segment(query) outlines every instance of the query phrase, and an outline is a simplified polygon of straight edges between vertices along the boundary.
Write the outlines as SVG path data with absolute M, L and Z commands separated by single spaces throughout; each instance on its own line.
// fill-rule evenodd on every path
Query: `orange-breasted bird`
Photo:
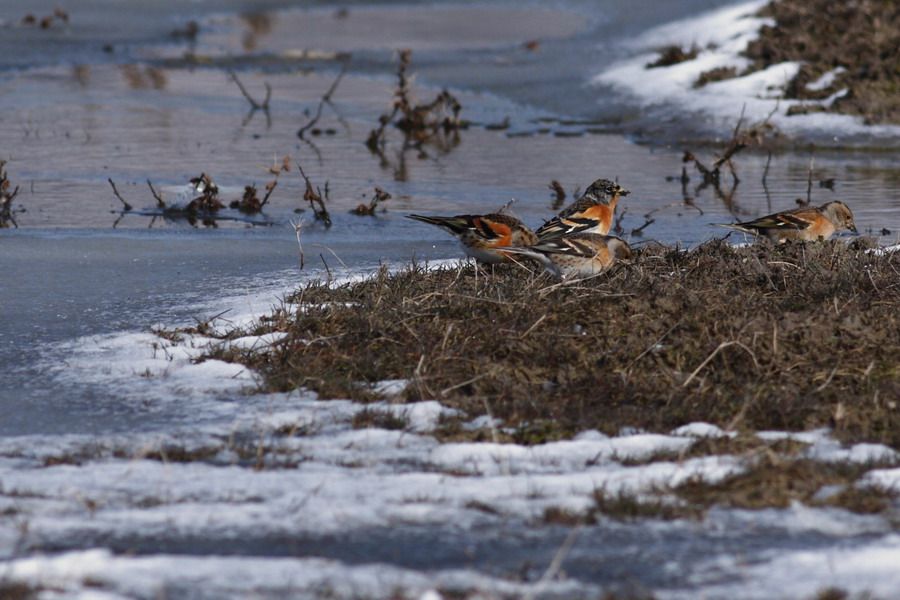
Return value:
M 406 217 L 443 228 L 459 239 L 467 254 L 484 263 L 500 263 L 508 260 L 507 250 L 497 250 L 500 248 L 526 246 L 536 243 L 538 239 L 534 232 L 515 217 L 504 213 L 492 213 L 485 215 L 461 215 L 450 217 L 434 217 L 411 214 Z
M 577 233 L 543 239 L 537 243 L 523 248 L 507 248 L 507 252 L 524 256 L 534 259 L 553 275 L 563 278 L 573 278 L 586 277 L 602 272 L 619 260 L 631 258 L 632 254 L 630 246 L 621 238 L 593 233 Z
M 616 183 L 606 179 L 599 179 L 590 185 L 581 197 L 576 202 L 562 210 L 557 216 L 548 221 L 535 232 L 540 239 L 577 233 L 593 233 L 605 235 L 609 232 L 619 198 L 630 193 Z
M 819 207 L 805 207 L 764 216 L 751 221 L 729 224 L 720 224 L 720 226 L 760 236 L 764 236 L 775 242 L 782 242 L 789 240 L 813 241 L 818 239 L 827 240 L 837 231 L 846 229 L 853 232 L 857 231 L 851 209 L 841 201 L 831 201 Z

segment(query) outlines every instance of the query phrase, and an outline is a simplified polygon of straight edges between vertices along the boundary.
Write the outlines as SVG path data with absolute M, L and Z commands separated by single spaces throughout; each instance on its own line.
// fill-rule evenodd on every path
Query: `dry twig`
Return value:
M 132 205 L 127 202 L 120 194 L 114 182 L 111 178 L 108 178 L 108 182 L 109 182 L 117 199 L 119 199 L 122 203 L 125 211 L 130 211 L 133 209 Z
M 305 189 L 303 199 L 309 203 L 314 215 L 315 219 L 323 222 L 326 227 L 330 227 L 332 223 L 327 209 L 325 206 L 324 200 L 328 198 L 329 192 L 328 182 L 326 180 L 324 198 L 321 190 L 317 187 L 314 188 L 309 178 L 298 161 L 297 166 L 299 171 L 305 182 Z
M 327 103 L 334 111 L 334 106 L 331 100 L 332 96 L 336 90 L 345 73 L 345 68 L 342 68 L 338 75 L 325 93 L 321 98 L 314 116 L 308 123 L 298 130 L 297 135 L 303 140 L 305 133 L 313 127 L 319 120 L 322 114 L 323 106 Z
M 373 198 L 368 204 L 361 203 L 354 209 L 350 211 L 353 214 L 364 216 L 373 216 L 375 213 L 379 203 L 389 200 L 393 196 L 378 187 L 375 187 Z
M 409 77 L 407 72 L 411 59 L 411 49 L 400 50 L 398 69 L 398 83 L 394 93 L 394 100 L 391 112 L 379 116 L 379 126 L 371 131 L 366 143 L 370 150 L 380 154 L 385 143 L 385 131 L 388 125 L 392 124 L 404 133 L 404 148 L 411 146 L 420 147 L 423 143 L 433 141 L 442 133 L 456 132 L 464 126 L 459 116 L 462 107 L 458 99 L 445 89 L 429 103 L 415 104 L 409 87 Z
M 259 102 L 251 96 L 235 72 L 229 70 L 228 74 L 238 87 L 242 94 L 251 106 L 252 111 L 263 110 L 264 112 L 268 112 L 272 89 L 268 82 L 264 82 L 266 93 L 265 97 L 262 103 Z
M 296 222 L 290 221 L 291 224 L 294 228 L 299 251 L 300 269 L 302 270 L 305 265 L 305 258 L 303 248 L 301 241 L 301 231 L 303 223 L 302 219 L 298 219 Z
M 551 206 L 552 210 L 559 210 L 562 206 L 565 200 L 566 196 L 565 190 L 558 180 L 552 180 L 548 187 L 553 193 L 553 201 Z
M 17 186 L 10 191 L 11 185 L 8 179 L 8 175 L 5 168 L 6 160 L 0 160 L 0 228 L 8 227 L 8 223 L 12 223 L 15 228 L 17 224 L 13 216 L 12 203 L 19 191 L 19 186 Z

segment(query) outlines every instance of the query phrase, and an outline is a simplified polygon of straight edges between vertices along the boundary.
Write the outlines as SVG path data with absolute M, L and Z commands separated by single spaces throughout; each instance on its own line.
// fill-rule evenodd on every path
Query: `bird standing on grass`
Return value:
M 617 237 L 592 233 L 576 233 L 570 235 L 558 236 L 542 240 L 535 244 L 524 248 L 507 248 L 507 252 L 528 257 L 537 261 L 550 273 L 560 278 L 579 278 L 598 274 L 613 265 L 616 261 L 630 258 L 632 254 L 630 246 L 623 240 Z
M 534 232 L 513 216 L 501 212 L 484 215 L 462 215 L 450 217 L 433 217 L 411 214 L 407 218 L 438 226 L 446 230 L 459 239 L 467 254 L 484 263 L 500 263 L 508 260 L 507 247 L 529 246 L 536 243 L 538 239 Z
M 598 179 L 588 187 L 580 199 L 560 212 L 557 216 L 548 221 L 535 232 L 541 240 L 558 236 L 579 233 L 591 233 L 607 235 L 612 225 L 616 206 L 620 197 L 630 193 L 616 183 L 606 179 Z
M 759 236 L 764 236 L 772 241 L 781 243 L 790 240 L 814 241 L 819 239 L 827 240 L 837 231 L 846 229 L 855 233 L 857 231 L 851 209 L 841 201 L 831 201 L 819 207 L 805 207 L 764 216 L 751 221 L 731 224 L 718 224 L 720 226 Z

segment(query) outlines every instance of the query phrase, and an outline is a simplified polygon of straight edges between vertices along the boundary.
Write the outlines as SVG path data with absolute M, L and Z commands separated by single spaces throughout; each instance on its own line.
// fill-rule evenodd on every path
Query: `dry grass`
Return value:
M 693 508 L 709 508 L 713 506 L 748 509 L 777 508 L 788 508 L 792 502 L 799 502 L 807 505 L 839 507 L 858 513 L 871 514 L 884 512 L 890 507 L 897 494 L 877 488 L 869 487 L 861 488 L 854 485 L 862 474 L 870 469 L 872 465 L 856 465 L 844 463 L 827 463 L 806 459 L 787 459 L 774 453 L 768 453 L 755 460 L 746 471 L 728 478 L 718 484 L 710 484 L 699 481 L 692 481 L 675 488 L 675 494 Z M 836 493 L 823 496 L 819 493 L 827 486 L 834 486 Z
M 408 378 L 407 401 L 435 399 L 472 417 L 491 413 L 512 429 L 511 439 L 521 443 L 539 443 L 593 428 L 613 434 L 626 425 L 661 432 L 698 419 L 737 429 L 802 429 L 831 425 L 842 440 L 885 442 L 900 449 L 900 256 L 867 254 L 862 244 L 831 243 L 764 245 L 736 249 L 718 241 L 687 252 L 658 247 L 641 249 L 634 261 L 592 280 L 562 286 L 514 265 L 478 274 L 472 266 L 428 271 L 416 266 L 395 274 L 382 271 L 366 281 L 334 287 L 318 281 L 305 287 L 292 299 L 303 308 L 294 314 L 281 311 L 258 325 L 253 332 L 287 331 L 285 339 L 261 352 L 220 348 L 214 357 L 246 364 L 262 375 L 264 391 L 283 391 L 305 386 L 325 398 L 376 399 L 370 384 L 386 379 Z M 466 433 L 447 424 L 451 436 Z
M 700 52 L 700 48 L 694 43 L 692 46 L 686 49 L 677 45 L 671 45 L 660 49 L 658 58 L 654 61 L 646 65 L 647 69 L 659 67 L 669 66 L 696 58 Z

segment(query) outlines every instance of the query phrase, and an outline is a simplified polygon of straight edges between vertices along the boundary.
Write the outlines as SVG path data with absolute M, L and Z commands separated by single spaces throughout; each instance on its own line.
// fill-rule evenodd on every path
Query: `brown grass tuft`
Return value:
M 259 324 L 256 333 L 277 329 L 289 334 L 280 342 L 257 353 L 220 349 L 213 356 L 245 363 L 261 374 L 265 392 L 308 387 L 324 398 L 375 399 L 366 384 L 396 378 L 410 379 L 406 394 L 409 401 L 435 399 L 472 417 L 489 414 L 502 420 L 516 442 L 539 443 L 594 428 L 611 434 L 628 425 L 661 432 L 700 419 L 726 428 L 799 430 L 830 425 L 843 440 L 884 442 L 900 449 L 900 276 L 900 255 L 868 254 L 863 244 L 836 242 L 738 248 L 713 241 L 689 252 L 645 246 L 630 263 L 591 280 L 561 285 L 516 266 L 498 267 L 487 273 L 468 267 L 427 270 L 415 266 L 395 274 L 384 270 L 363 282 L 334 286 L 315 281 L 296 293 L 293 300 L 303 308 L 293 316 Z

